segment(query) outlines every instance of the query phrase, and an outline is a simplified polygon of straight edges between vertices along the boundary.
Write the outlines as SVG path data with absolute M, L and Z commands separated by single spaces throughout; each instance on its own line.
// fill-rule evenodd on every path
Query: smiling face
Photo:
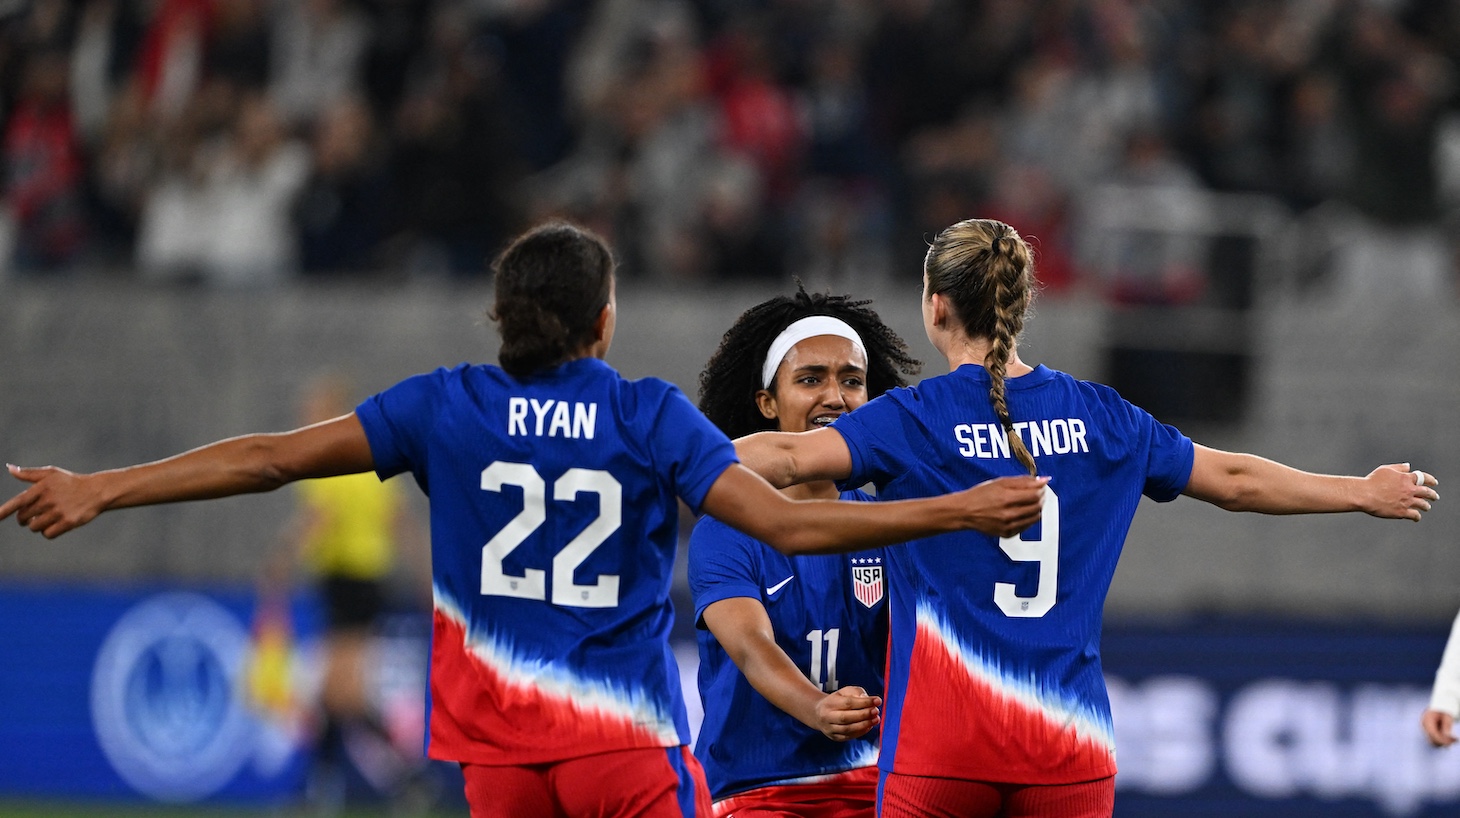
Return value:
M 765 418 L 777 420 L 780 431 L 797 432 L 819 428 L 867 402 L 866 356 L 848 340 L 838 336 L 825 335 L 804 339 L 792 347 L 780 364 L 775 377 L 775 391 L 761 390 L 756 395 L 757 405 Z

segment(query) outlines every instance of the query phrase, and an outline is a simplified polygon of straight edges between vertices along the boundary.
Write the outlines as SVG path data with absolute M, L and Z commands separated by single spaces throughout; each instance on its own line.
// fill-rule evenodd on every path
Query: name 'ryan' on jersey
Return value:
M 678 533 L 678 497 L 697 510 L 711 484 L 736 460 L 732 444 L 672 385 L 656 379 L 626 380 L 604 362 L 587 357 L 519 381 L 495 366 L 461 366 L 412 377 L 357 407 L 381 479 L 409 470 L 430 499 L 434 611 L 430 677 L 428 754 L 433 758 L 491 765 L 536 764 L 610 751 L 688 744 L 689 733 L 676 662 L 667 643 L 673 616 L 669 598 Z

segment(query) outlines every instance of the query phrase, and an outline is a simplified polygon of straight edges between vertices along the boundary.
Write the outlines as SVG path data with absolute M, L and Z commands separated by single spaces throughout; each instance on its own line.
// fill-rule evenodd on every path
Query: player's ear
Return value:
M 945 327 L 947 323 L 949 315 L 949 305 L 942 293 L 934 293 L 929 296 L 932 322 L 934 327 L 941 328 Z
M 755 395 L 756 404 L 763 417 L 769 420 L 774 420 L 778 418 L 778 409 L 775 396 L 768 390 L 764 389 L 757 391 Z
M 614 319 L 613 313 L 615 305 L 611 302 L 601 308 L 594 322 L 594 333 L 595 341 L 601 342 L 610 337 L 613 329 Z

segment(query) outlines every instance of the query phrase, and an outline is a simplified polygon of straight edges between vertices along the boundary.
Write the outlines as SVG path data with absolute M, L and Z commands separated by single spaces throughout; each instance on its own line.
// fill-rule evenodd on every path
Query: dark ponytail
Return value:
M 567 361 L 594 341 L 596 320 L 609 299 L 615 266 L 608 244 L 593 232 L 567 223 L 555 222 L 535 227 L 512 241 L 491 265 L 495 276 L 495 304 L 488 316 L 497 323 L 502 342 L 498 360 L 503 369 L 515 377 L 524 378 Z

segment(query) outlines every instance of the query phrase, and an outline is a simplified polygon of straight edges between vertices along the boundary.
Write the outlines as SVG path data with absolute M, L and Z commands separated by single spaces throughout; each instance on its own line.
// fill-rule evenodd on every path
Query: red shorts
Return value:
M 710 815 L 709 793 L 701 767 L 686 747 L 677 746 L 609 752 L 545 764 L 514 766 L 496 766 L 462 763 L 466 797 L 472 818 L 520 818 L 526 816 L 589 818 L 691 818 Z
M 762 787 L 737 793 L 714 803 L 713 818 L 871 818 L 875 815 L 878 772 L 877 767 L 864 767 L 831 776 L 816 782 Z
M 879 787 L 880 815 L 884 818 L 1109 818 L 1113 814 L 1115 789 L 1113 776 L 1092 781 L 1069 784 L 1042 784 L 1034 785 L 999 783 L 884 773 Z

